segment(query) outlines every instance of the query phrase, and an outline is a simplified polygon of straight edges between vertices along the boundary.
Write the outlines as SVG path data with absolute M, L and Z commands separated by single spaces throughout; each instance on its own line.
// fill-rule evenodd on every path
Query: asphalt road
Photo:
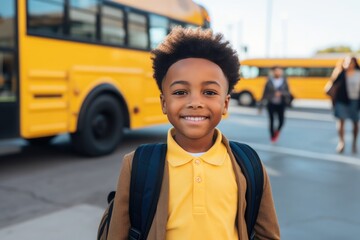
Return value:
M 337 139 L 334 120 L 329 110 L 313 110 L 295 109 L 287 112 L 287 119 L 279 140 L 276 144 L 270 144 L 267 127 L 267 117 L 264 111 L 260 116 L 255 109 L 240 108 L 234 105 L 231 108 L 231 115 L 218 126 L 229 139 L 247 143 L 257 150 L 265 165 L 271 178 L 273 192 L 283 239 L 357 239 L 360 234 L 360 193 L 359 189 L 360 179 L 360 154 L 354 155 L 350 153 L 350 124 L 347 125 L 346 139 L 348 144 L 343 155 L 335 154 Z M 55 212 L 70 209 L 79 205 L 94 206 L 101 209 L 106 207 L 106 194 L 115 188 L 123 155 L 142 143 L 164 141 L 169 124 L 140 130 L 127 132 L 124 140 L 113 155 L 97 158 L 82 158 L 73 153 L 67 134 L 56 138 L 50 146 L 44 147 L 29 146 L 22 140 L 0 142 L 0 239 L 2 229 L 7 229 L 32 220 L 41 218 Z M 91 217 L 91 211 L 85 215 Z

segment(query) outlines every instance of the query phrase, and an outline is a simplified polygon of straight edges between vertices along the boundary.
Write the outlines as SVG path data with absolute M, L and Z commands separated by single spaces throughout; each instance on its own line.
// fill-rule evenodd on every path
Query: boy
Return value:
M 174 29 L 159 47 L 153 51 L 153 59 L 154 76 L 161 91 L 161 102 L 163 113 L 166 114 L 173 128 L 169 130 L 167 140 L 167 149 L 164 176 L 156 212 L 147 239 L 154 240 L 172 239 L 187 240 L 191 239 L 218 240 L 249 239 L 244 216 L 246 207 L 246 180 L 234 158 L 227 140 L 216 127 L 228 109 L 231 90 L 239 78 L 239 61 L 235 51 L 231 49 L 228 42 L 224 42 L 221 35 L 214 35 L 210 30 L 192 29 L 184 29 L 179 27 Z M 114 203 L 114 207 L 110 225 L 108 239 L 113 240 L 128 239 L 128 232 L 130 227 L 129 212 L 129 197 L 131 166 L 134 153 L 129 153 L 124 159 Z M 270 187 L 269 179 L 264 168 L 264 182 L 263 193 L 257 221 L 255 226 L 256 238 L 261 239 L 280 239 L 279 230 Z

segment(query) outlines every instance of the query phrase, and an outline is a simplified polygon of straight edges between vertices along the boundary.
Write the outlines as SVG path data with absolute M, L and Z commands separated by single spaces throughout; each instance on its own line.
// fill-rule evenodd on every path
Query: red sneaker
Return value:
M 274 137 L 275 143 L 277 141 L 279 137 L 280 131 L 275 131 Z
M 274 135 L 275 136 L 271 137 L 271 141 L 272 143 L 276 143 L 279 137 L 279 131 L 275 131 Z

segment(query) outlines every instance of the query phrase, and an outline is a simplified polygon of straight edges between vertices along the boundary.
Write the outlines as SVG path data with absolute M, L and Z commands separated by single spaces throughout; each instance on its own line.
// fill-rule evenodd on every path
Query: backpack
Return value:
M 128 240 L 145 240 L 148 234 L 155 214 L 163 177 L 167 145 L 158 143 L 157 144 L 147 144 L 139 146 L 135 152 L 132 164 L 130 188 L 129 211 L 131 225 Z M 255 235 L 254 229 L 262 196 L 264 179 L 262 165 L 259 157 L 255 151 L 248 145 L 232 141 L 230 141 L 231 150 L 245 177 L 247 182 L 246 198 L 247 204 L 245 213 L 245 217 L 249 239 L 254 239 Z M 108 206 L 101 220 L 98 230 L 97 240 L 106 240 L 110 224 L 113 206 L 114 202 L 115 192 L 111 192 L 108 197 Z

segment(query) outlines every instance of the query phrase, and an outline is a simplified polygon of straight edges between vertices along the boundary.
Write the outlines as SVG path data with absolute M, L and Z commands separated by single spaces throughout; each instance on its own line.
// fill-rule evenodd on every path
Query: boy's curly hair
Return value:
M 222 33 L 214 34 L 211 29 L 204 30 L 200 28 L 192 29 L 194 28 L 189 28 L 175 27 L 160 45 L 156 49 L 152 50 L 152 58 L 153 63 L 154 77 L 161 92 L 162 82 L 170 66 L 180 60 L 188 58 L 199 58 L 206 59 L 216 64 L 220 67 L 229 83 L 228 93 L 230 93 L 234 86 L 240 78 L 239 70 L 240 64 L 236 51 L 232 49 L 231 45 L 228 41 L 224 41 Z

